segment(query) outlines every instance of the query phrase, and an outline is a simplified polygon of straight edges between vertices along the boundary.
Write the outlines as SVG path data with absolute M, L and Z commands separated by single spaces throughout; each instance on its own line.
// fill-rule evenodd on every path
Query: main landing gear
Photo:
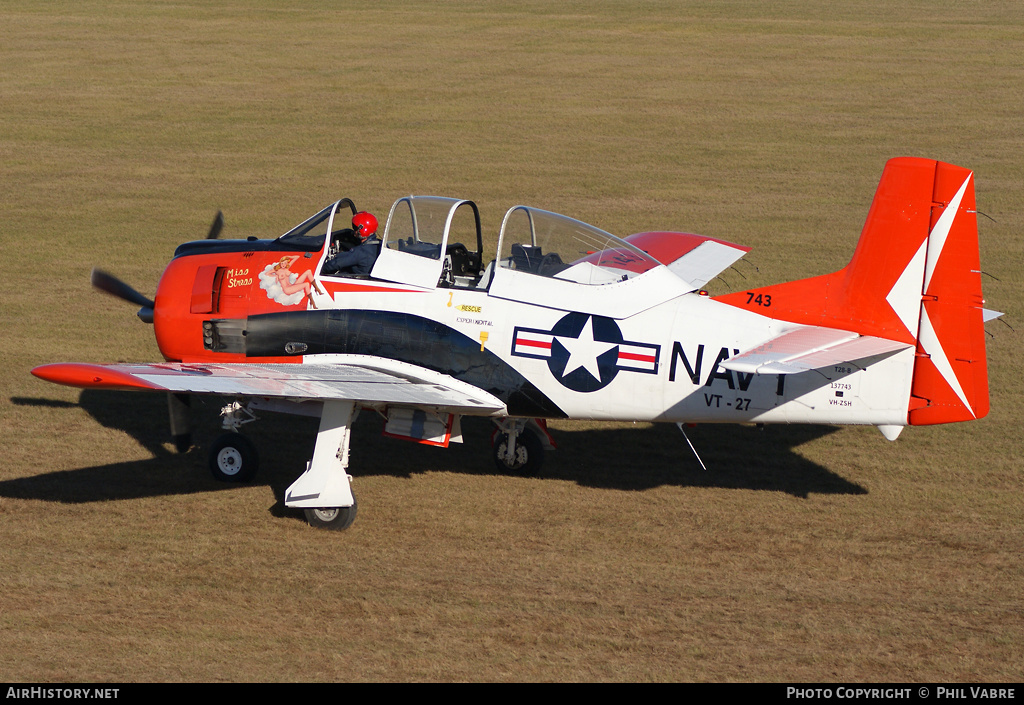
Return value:
M 285 506 L 303 509 L 307 520 L 312 526 L 341 531 L 351 526 L 356 517 L 357 505 L 351 486 L 351 477 L 347 472 L 351 426 L 354 416 L 354 402 L 329 400 L 323 403 L 323 409 L 313 457 L 307 465 L 307 469 L 285 492 Z
M 222 426 L 227 432 L 217 438 L 211 447 L 208 456 L 209 468 L 215 479 L 222 482 L 241 483 L 250 481 L 255 475 L 258 469 L 259 460 L 257 451 L 253 443 L 239 433 L 240 426 L 256 420 L 255 415 L 240 403 L 234 402 L 221 408 Z
M 502 473 L 513 473 L 523 476 L 533 476 L 538 473 L 543 463 L 545 446 L 553 448 L 546 431 L 536 420 L 508 417 L 496 421 L 497 429 L 492 440 L 492 456 L 497 470 Z
M 307 521 L 311 526 L 335 530 L 347 529 L 354 522 L 357 512 L 357 502 L 351 486 L 352 477 L 347 473 L 352 422 L 357 411 L 352 401 L 326 400 L 323 405 L 314 453 L 304 472 L 285 492 L 285 507 L 303 509 Z M 499 472 L 528 476 L 537 475 L 543 462 L 545 450 L 555 448 L 542 420 L 506 417 L 494 420 L 497 428 L 492 439 L 493 460 Z M 224 428 L 229 431 L 216 440 L 209 453 L 210 469 L 216 479 L 227 482 L 246 482 L 256 475 L 258 456 L 254 445 L 237 431 L 242 425 L 256 419 L 247 408 L 236 402 L 222 408 Z
M 357 510 L 357 503 L 353 496 L 353 506 L 345 508 L 309 509 L 304 510 L 307 521 L 311 526 L 336 530 L 342 530 L 348 528 L 355 521 Z
M 230 432 L 222 435 L 214 442 L 209 452 L 209 466 L 214 478 L 221 482 L 242 483 L 250 481 L 255 475 L 258 469 L 258 453 L 253 443 L 237 432 Z
M 347 473 L 349 441 L 355 406 L 351 401 L 324 401 L 313 458 L 308 462 L 306 470 L 285 492 L 286 507 L 302 509 L 309 524 L 316 527 L 337 530 L 346 529 L 355 521 L 357 504 L 351 488 L 351 477 Z M 253 444 L 238 432 L 239 427 L 257 418 L 245 407 L 235 402 L 222 408 L 223 426 L 228 431 L 215 441 L 209 453 L 209 465 L 212 473 L 218 481 L 241 483 L 251 480 L 258 469 L 258 455 Z

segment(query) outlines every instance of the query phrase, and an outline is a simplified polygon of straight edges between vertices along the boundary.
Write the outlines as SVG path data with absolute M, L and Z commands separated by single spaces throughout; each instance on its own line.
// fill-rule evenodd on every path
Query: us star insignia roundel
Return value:
M 559 320 L 551 330 L 544 330 L 516 327 L 513 338 L 512 355 L 546 360 L 551 374 L 564 386 L 576 392 L 591 392 L 604 388 L 622 371 L 657 374 L 660 346 L 641 342 L 625 340 L 616 322 L 610 318 L 580 313 L 569 313 Z

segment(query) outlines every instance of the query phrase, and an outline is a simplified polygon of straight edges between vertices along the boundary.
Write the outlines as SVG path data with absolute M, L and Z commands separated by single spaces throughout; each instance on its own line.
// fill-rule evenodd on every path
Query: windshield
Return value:
M 323 237 L 326 233 L 327 222 L 333 209 L 333 204 L 332 204 L 294 228 L 289 231 L 280 237 L 281 240 L 289 239 L 298 237 L 318 235 Z
M 626 280 L 660 265 L 658 261 L 634 246 L 598 228 L 559 214 L 523 206 L 517 206 L 506 212 L 500 236 L 498 266 L 543 276 L 596 285 Z
M 325 244 L 328 228 L 333 227 L 333 235 L 335 240 L 344 236 L 345 232 L 352 233 L 346 216 L 340 216 L 332 222 L 332 213 L 341 212 L 342 207 L 348 207 L 353 217 L 357 212 L 355 205 L 350 198 L 344 198 L 328 206 L 278 238 L 276 242 L 290 249 L 317 251 Z

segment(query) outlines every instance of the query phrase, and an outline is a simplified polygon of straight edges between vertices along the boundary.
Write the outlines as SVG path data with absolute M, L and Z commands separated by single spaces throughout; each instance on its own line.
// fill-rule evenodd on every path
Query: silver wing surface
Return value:
M 245 397 L 278 398 L 293 400 L 343 400 L 370 404 L 405 406 L 474 415 L 492 415 L 504 413 L 505 405 L 498 398 L 483 390 L 445 375 L 413 365 L 375 358 L 366 358 L 359 361 L 303 363 L 299 364 L 261 364 L 169 363 L 123 364 L 58 363 L 35 368 L 32 374 L 49 381 L 76 387 L 160 391 Z

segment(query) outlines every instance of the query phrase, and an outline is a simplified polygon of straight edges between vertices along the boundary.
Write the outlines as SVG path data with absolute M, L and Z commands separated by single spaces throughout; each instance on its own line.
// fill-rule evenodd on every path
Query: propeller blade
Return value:
M 219 210 L 211 226 L 206 239 L 214 240 L 217 239 L 224 225 L 224 220 L 222 212 Z
M 94 287 L 107 293 L 142 307 L 138 313 L 140 319 L 148 323 L 152 323 L 153 313 L 155 303 L 138 292 L 131 287 L 112 275 L 101 270 L 93 268 L 91 278 L 91 282 Z

